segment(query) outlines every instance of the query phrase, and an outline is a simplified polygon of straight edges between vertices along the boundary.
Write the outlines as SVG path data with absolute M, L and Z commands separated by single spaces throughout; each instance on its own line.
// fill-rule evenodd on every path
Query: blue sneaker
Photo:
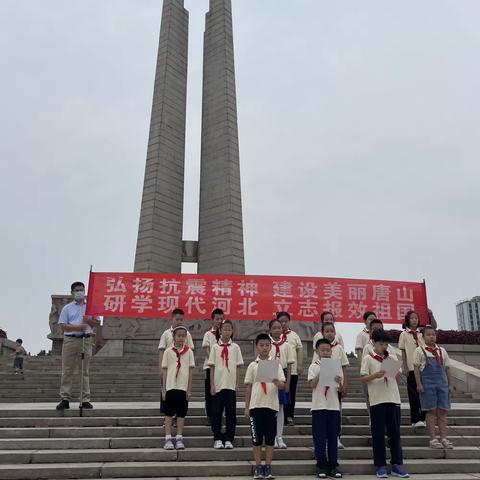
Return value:
M 257 465 L 254 473 L 253 479 L 264 479 L 264 469 L 262 465 Z
M 267 479 L 275 479 L 275 478 L 272 472 L 272 468 L 271 465 L 265 465 L 264 468 L 264 478 Z
M 393 476 L 401 478 L 409 478 L 410 476 L 403 468 L 401 465 L 394 465 L 392 466 L 391 475 Z
M 388 478 L 388 474 L 386 466 L 382 466 L 384 467 L 378 467 L 376 471 L 376 477 L 379 478 Z

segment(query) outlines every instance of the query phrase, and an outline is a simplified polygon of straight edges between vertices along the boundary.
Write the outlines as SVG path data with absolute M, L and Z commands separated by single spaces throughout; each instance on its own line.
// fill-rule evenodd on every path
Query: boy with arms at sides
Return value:
M 205 407 L 207 419 L 207 426 L 211 425 L 212 413 L 211 379 L 211 372 L 209 362 L 210 353 L 212 348 L 218 341 L 218 330 L 220 325 L 224 319 L 224 314 L 222 309 L 217 308 L 213 310 L 211 315 L 212 323 L 211 327 L 205 332 L 202 343 L 202 347 L 205 352 L 205 358 L 203 366 L 204 376 L 205 398 Z
M 270 355 L 271 341 L 268 334 L 259 334 L 256 338 L 257 359 L 248 366 L 245 377 L 245 416 L 250 423 L 254 458 L 256 465 L 254 479 L 273 479 L 272 463 L 277 424 L 276 417 L 279 407 L 279 401 L 278 390 L 284 388 L 285 378 L 281 365 L 278 365 L 278 377 L 271 382 L 256 382 L 259 360 L 273 360 Z M 262 446 L 265 440 L 265 465 L 262 465 Z
M 372 311 L 368 311 L 364 313 L 363 317 L 365 325 L 361 332 L 359 332 L 356 338 L 355 348 L 355 352 L 358 359 L 360 365 L 361 363 L 364 348 L 370 339 L 370 324 L 372 320 L 377 319 L 376 313 Z
M 400 406 L 401 402 L 397 381 L 400 377 L 399 372 L 396 378 L 387 378 L 382 367 L 384 360 L 390 357 L 397 361 L 396 356 L 388 353 L 389 338 L 385 330 L 376 330 L 372 333 L 373 349 L 363 356 L 360 373 L 362 381 L 367 383 L 370 402 L 370 410 L 372 445 L 377 478 L 388 478 L 386 463 L 385 442 L 385 433 L 388 437 L 390 442 L 391 462 L 391 475 L 402 478 L 408 478 L 409 474 L 403 469 L 403 455 L 400 436 L 401 416 Z
M 317 359 L 310 366 L 308 372 L 308 381 L 312 391 L 312 431 L 315 449 L 315 455 L 317 463 L 318 478 L 327 478 L 327 476 L 335 478 L 342 478 L 342 474 L 338 466 L 338 452 L 337 437 L 341 421 L 339 395 L 342 389 L 342 377 L 338 376 L 334 379 L 338 383 L 338 387 L 319 386 L 322 373 L 322 359 L 332 357 L 332 347 L 330 341 L 326 339 L 318 339 L 316 346 Z
M 23 376 L 23 366 L 24 358 L 27 354 L 27 353 L 23 346 L 23 340 L 18 338 L 15 343 L 15 351 L 12 355 L 14 362 L 13 367 L 16 376 L 19 372 Z
M 176 327 L 181 326 L 184 322 L 184 310 L 177 308 L 172 311 L 172 316 L 171 320 L 172 324 L 171 327 L 165 330 L 161 336 L 158 349 L 159 351 L 159 367 L 161 373 L 162 371 L 162 362 L 164 353 L 166 349 L 172 347 L 174 343 L 173 332 Z M 192 337 L 190 333 L 187 329 L 186 343 L 193 352 L 194 346 Z M 160 408 L 160 412 L 165 414 L 164 406 L 164 402 L 161 397 Z M 162 374 L 161 377 L 162 380 Z
M 185 447 L 183 440 L 183 433 L 185 421 L 185 417 L 188 409 L 188 401 L 191 395 L 193 369 L 195 366 L 193 352 L 186 343 L 187 331 L 185 327 L 181 326 L 177 326 L 172 333 L 174 344 L 166 349 L 162 358 L 162 399 L 164 400 L 165 416 L 165 440 L 164 449 L 167 450 L 183 450 Z M 172 436 L 172 419 L 175 414 L 177 418 L 177 433 L 174 447 Z

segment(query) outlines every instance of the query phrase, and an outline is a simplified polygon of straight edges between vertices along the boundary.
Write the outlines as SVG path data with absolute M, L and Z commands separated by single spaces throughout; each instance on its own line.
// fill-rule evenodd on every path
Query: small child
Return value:
M 390 442 L 391 462 L 392 466 L 391 475 L 402 478 L 408 478 L 409 474 L 403 469 L 403 454 L 401 445 L 400 430 L 401 423 L 400 396 L 396 379 L 385 377 L 385 372 L 382 368 L 382 362 L 387 358 L 393 357 L 396 361 L 396 356 L 388 353 L 389 338 L 385 330 L 376 330 L 372 332 L 373 349 L 363 356 L 360 373 L 362 382 L 367 382 L 370 402 L 370 410 L 372 445 L 377 478 L 388 478 L 386 463 L 385 442 L 385 432 Z
M 364 357 L 373 351 L 374 347 L 374 342 L 372 338 L 374 332 L 378 330 L 384 330 L 383 322 L 378 319 L 373 319 L 370 324 L 370 339 L 365 346 L 362 353 L 362 362 Z M 393 355 L 394 351 L 390 345 L 388 345 L 387 350 L 388 354 Z
M 361 363 L 363 350 L 366 345 L 370 339 L 370 324 L 372 320 L 377 319 L 375 312 L 371 311 L 366 311 L 363 316 L 365 326 L 364 327 L 361 332 L 359 332 L 356 338 L 355 349 L 356 354 L 360 365 Z
M 290 329 L 290 322 L 291 318 L 289 312 L 276 312 L 276 318 L 281 322 L 283 333 L 294 352 L 295 362 L 292 366 L 291 370 L 290 391 L 290 403 L 285 405 L 284 407 L 285 425 L 294 425 L 295 410 L 296 394 L 299 375 L 301 377 L 303 370 L 303 344 L 298 334 L 294 331 Z
M 203 366 L 204 376 L 205 398 L 205 408 L 207 420 L 207 426 L 211 426 L 212 407 L 211 386 L 211 373 L 209 363 L 208 364 L 212 346 L 217 343 L 218 339 L 217 335 L 219 327 L 224 318 L 224 313 L 222 309 L 217 308 L 212 311 L 211 317 L 212 321 L 212 326 L 205 332 L 202 343 L 202 347 L 205 351 L 205 358 Z
M 341 422 L 339 396 L 342 390 L 342 379 L 339 375 L 335 379 L 338 384 L 338 388 L 332 388 L 327 386 L 322 388 L 319 385 L 320 376 L 322 375 L 321 367 L 323 358 L 332 358 L 332 346 L 327 338 L 317 340 L 316 348 L 317 358 L 310 366 L 308 372 L 308 381 L 312 391 L 312 432 L 317 463 L 318 478 L 327 478 L 327 476 L 335 478 L 342 478 L 342 474 L 339 468 L 338 461 L 338 453 L 337 438 Z
M 233 449 L 236 427 L 236 393 L 239 389 L 239 377 L 240 371 L 239 366 L 244 364 L 240 348 L 237 343 L 233 343 L 233 323 L 229 320 L 223 320 L 219 327 L 220 340 L 214 344 L 211 350 L 208 362 L 210 369 L 212 404 L 212 429 L 214 436 L 214 449 Z M 222 417 L 225 410 L 226 433 L 222 435 Z
M 191 395 L 193 370 L 195 365 L 193 352 L 190 347 L 186 344 L 187 334 L 187 329 L 182 326 L 176 326 L 173 331 L 173 335 L 174 345 L 166 349 L 162 359 L 162 399 L 164 400 L 165 416 L 165 440 L 164 449 L 167 450 L 183 450 L 185 447 L 183 440 L 183 434 L 185 419 L 188 409 L 188 401 Z M 172 439 L 172 419 L 175 414 L 177 418 L 177 426 L 176 445 L 174 446 Z
M 339 426 L 337 447 L 341 449 L 345 448 L 341 441 L 341 415 L 342 397 L 346 396 L 348 379 L 347 376 L 347 369 L 349 362 L 343 347 L 335 340 L 336 335 L 335 326 L 332 322 L 324 322 L 322 325 L 322 333 L 325 339 L 330 342 L 331 348 L 331 358 L 335 358 L 340 360 L 342 368 L 342 372 L 341 376 L 342 380 L 342 387 L 338 392 L 340 411 L 340 422 Z M 317 351 L 314 356 L 318 357 Z
M 436 346 L 436 331 L 432 326 L 428 326 L 423 329 L 423 335 L 426 347 L 420 346 L 415 350 L 413 363 L 417 387 L 420 397 L 422 411 L 426 411 L 426 422 L 430 438 L 430 448 L 437 449 L 453 449 L 453 444 L 447 438 L 447 413 L 451 407 L 449 394 L 452 390 L 450 366 L 450 359 L 444 348 Z M 440 441 L 436 438 L 435 423 L 436 418 L 437 419 L 440 435 Z
M 184 322 L 184 310 L 177 308 L 172 311 L 171 327 L 164 331 L 161 336 L 158 348 L 159 352 L 159 367 L 162 372 L 162 360 L 164 353 L 166 349 L 172 347 L 174 344 L 173 334 L 174 330 L 177 326 L 181 326 Z M 193 352 L 194 348 L 193 340 L 190 333 L 187 331 L 186 343 Z M 160 408 L 160 412 L 165 413 L 164 401 L 161 397 Z
M 407 376 L 407 387 L 410 410 L 411 423 L 414 428 L 426 428 L 425 417 L 425 413 L 421 408 L 419 395 L 417 389 L 417 384 L 414 372 L 414 353 L 418 347 L 424 346 L 424 342 L 422 334 L 419 330 L 419 319 L 418 314 L 414 311 L 408 311 L 405 317 L 404 325 L 403 326 L 404 330 L 400 335 L 398 344 L 398 348 L 402 351 L 403 367 L 403 371 Z
M 15 358 L 14 359 L 13 367 L 16 375 L 20 374 L 23 375 L 23 366 L 24 358 L 27 354 L 27 353 L 23 346 L 23 340 L 19 338 L 19 339 L 16 340 L 15 344 L 16 348 L 14 353 L 11 355 Z
M 292 366 L 295 362 L 295 355 L 292 348 L 283 334 L 282 325 L 278 319 L 274 319 L 269 322 L 270 337 L 272 344 L 272 355 L 273 359 L 278 360 L 283 370 L 286 380 L 284 389 L 279 390 L 279 410 L 277 416 L 277 435 L 275 441 L 275 448 L 286 449 L 287 446 L 283 439 L 284 419 L 284 406 L 291 402 L 290 393 L 291 372 Z
M 262 333 L 256 337 L 256 348 L 258 355 L 257 359 L 248 366 L 245 377 L 245 416 L 250 423 L 254 458 L 256 465 L 254 479 L 273 479 L 272 464 L 277 422 L 276 415 L 279 409 L 279 398 L 278 391 L 285 387 L 285 376 L 280 364 L 278 368 L 278 378 L 271 382 L 255 382 L 259 360 L 272 360 L 270 353 L 272 347 L 269 335 Z M 262 465 L 262 445 L 265 440 L 265 466 Z
M 322 325 L 325 322 L 335 323 L 334 314 L 328 311 L 325 311 L 321 313 L 320 321 Z M 314 335 L 312 343 L 313 343 L 313 347 L 314 353 L 316 349 L 315 346 L 317 341 L 323 337 L 322 333 L 321 330 Z M 336 341 L 343 347 L 344 347 L 344 343 L 342 335 L 338 331 L 336 334 Z

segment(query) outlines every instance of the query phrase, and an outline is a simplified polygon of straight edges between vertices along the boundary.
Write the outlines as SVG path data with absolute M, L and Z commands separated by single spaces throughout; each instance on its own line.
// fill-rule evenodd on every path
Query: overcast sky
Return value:
M 247 273 L 280 274 L 427 281 L 429 302 L 442 328 L 456 328 L 455 302 L 480 293 L 480 160 L 480 28 L 480 2 L 473 0 L 389 1 L 233 0 L 235 47 Z M 132 271 L 134 259 L 162 4 L 161 0 L 85 0 L 74 2 L 59 0 L 1 0 L 0 5 L 0 199 L 2 223 L 0 230 L 0 328 L 6 329 L 10 338 L 23 337 L 26 349 L 34 353 L 50 346 L 48 320 L 51 294 L 66 294 L 72 281 L 87 279 L 90 263 L 99 271 Z M 190 13 L 190 34 L 185 239 L 197 239 L 201 99 L 202 35 L 208 0 L 185 0 Z M 343 324 L 340 328 L 350 347 L 358 326 Z

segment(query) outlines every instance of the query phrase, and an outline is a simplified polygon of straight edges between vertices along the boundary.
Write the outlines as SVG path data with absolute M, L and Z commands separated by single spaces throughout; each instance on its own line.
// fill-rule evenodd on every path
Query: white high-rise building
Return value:
M 480 330 L 480 296 L 476 296 L 469 300 L 465 300 L 460 302 L 456 305 L 458 329 L 463 330 L 469 331 Z

